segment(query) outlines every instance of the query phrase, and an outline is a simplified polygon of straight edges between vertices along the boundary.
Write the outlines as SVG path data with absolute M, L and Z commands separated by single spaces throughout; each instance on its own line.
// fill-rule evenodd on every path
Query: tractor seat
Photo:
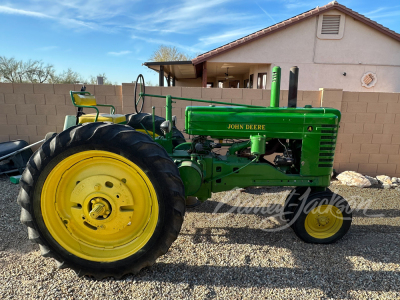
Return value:
M 99 122 L 104 122 L 121 123 L 126 122 L 126 116 L 121 114 L 112 114 L 100 113 L 97 120 Z M 79 117 L 79 123 L 81 124 L 83 123 L 94 122 L 97 114 L 95 113 L 91 113 L 93 114 L 86 114 Z
M 95 96 L 90 94 L 89 92 L 75 92 L 71 91 L 70 93 L 72 102 L 74 106 L 81 110 L 84 108 L 91 108 L 97 110 L 97 113 L 83 114 L 78 111 L 78 121 L 80 124 L 84 123 L 95 122 L 97 117 L 97 122 L 126 123 L 126 116 L 121 114 L 114 114 L 115 110 L 114 106 L 107 104 L 97 104 Z M 110 114 L 104 113 L 99 113 L 97 106 L 104 107 L 110 107 Z

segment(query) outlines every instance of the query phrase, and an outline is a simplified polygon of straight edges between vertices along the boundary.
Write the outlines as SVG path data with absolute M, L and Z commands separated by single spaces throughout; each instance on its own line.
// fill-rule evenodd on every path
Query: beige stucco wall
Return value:
M 313 58 L 313 49 L 315 33 L 315 26 L 316 22 L 315 17 L 311 19 L 305 20 L 295 26 L 291 26 L 285 29 L 249 43 L 212 58 L 207 61 L 212 62 L 223 62 L 252 63 L 256 64 L 261 63 L 275 63 L 286 62 L 294 64 L 300 62 L 311 63 Z
M 370 92 L 400 92 L 400 67 L 381 66 L 359 65 L 325 64 L 301 64 L 296 64 L 299 68 L 299 89 L 306 90 L 314 90 L 321 86 L 332 88 L 339 88 L 345 91 Z M 365 88 L 361 86 L 361 77 L 366 72 L 373 72 L 377 74 L 378 80 L 375 87 L 369 88 Z M 280 63 L 279 65 L 282 69 L 282 80 L 281 87 L 284 89 L 288 89 L 289 76 L 289 71 L 293 64 L 287 63 Z M 342 76 L 343 72 L 346 72 L 346 76 Z M 269 75 L 269 81 L 272 79 Z
M 313 62 L 317 63 L 348 64 L 361 64 L 385 66 L 386 65 L 391 66 L 395 65 L 400 66 L 400 42 L 376 30 L 365 24 L 350 17 L 346 17 L 337 11 L 333 11 L 328 14 L 341 14 L 345 19 L 344 37 L 340 40 L 315 39 L 316 44 Z
M 341 14 L 344 18 L 345 25 L 343 38 L 336 40 L 318 39 L 317 34 L 318 16 L 303 21 L 299 23 L 210 59 L 209 62 L 241 63 L 252 63 L 256 64 L 267 63 L 272 64 L 268 73 L 271 74 L 272 67 L 278 64 L 282 69 L 282 80 L 281 87 L 287 90 L 289 78 L 288 74 L 290 67 L 296 65 L 300 67 L 299 88 L 305 90 L 315 90 L 321 87 L 340 88 L 346 91 L 371 92 L 400 92 L 400 42 L 395 40 L 376 30 L 337 11 L 330 11 L 329 14 Z M 375 87 L 367 89 L 361 85 L 361 77 L 366 72 L 373 72 L 377 74 L 378 80 Z M 253 70 L 256 79 L 258 70 Z M 270 88 L 271 75 L 269 76 L 268 83 Z M 341 75 L 346 71 L 346 76 Z
M 175 84 L 176 86 L 185 87 L 202 87 L 202 79 L 200 78 L 196 78 L 198 79 L 182 79 L 176 80 Z
M 337 171 L 352 170 L 371 175 L 378 175 L 383 174 L 400 177 L 400 93 L 347 92 L 340 89 L 309 90 L 298 90 L 298 107 L 306 105 L 333 107 L 341 110 L 342 117 L 337 144 L 334 167 Z M 62 132 L 65 115 L 75 115 L 76 111 L 71 102 L 69 96 L 69 90 L 81 90 L 79 85 L 17 84 L 8 84 L 0 83 L 0 142 L 18 139 L 23 139 L 31 143 L 41 140 L 47 132 Z M 270 99 L 270 90 L 217 88 L 213 89 L 197 87 L 177 87 L 146 87 L 146 92 L 150 94 L 163 95 L 172 95 L 178 97 L 191 98 L 225 102 L 230 102 L 268 106 Z M 134 112 L 134 84 L 124 84 L 120 86 L 88 86 L 87 90 L 96 95 L 98 103 L 105 103 L 114 105 L 118 113 L 128 114 Z M 177 126 L 179 130 L 184 130 L 184 117 L 186 105 L 210 105 L 206 103 L 198 103 L 186 101 L 176 101 L 172 113 L 177 116 Z M 151 107 L 155 106 L 157 115 L 165 116 L 165 99 L 146 97 L 143 112 L 151 112 Z M 282 89 L 280 97 L 280 106 L 287 106 L 288 91 Z M 99 109 L 104 113 L 108 109 Z

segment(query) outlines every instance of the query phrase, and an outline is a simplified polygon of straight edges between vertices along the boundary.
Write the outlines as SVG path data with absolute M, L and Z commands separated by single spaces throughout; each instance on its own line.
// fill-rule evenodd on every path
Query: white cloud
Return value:
M 116 56 L 121 56 L 126 55 L 131 53 L 131 51 L 125 50 L 126 51 L 114 52 L 110 52 L 106 53 L 109 55 Z
M 21 15 L 33 17 L 42 18 L 53 18 L 50 16 L 45 14 L 27 10 L 17 9 L 5 6 L 0 6 L 0 13 L 17 15 Z
M 99 22 L 98 19 L 108 19 L 113 17 L 122 12 L 125 7 L 122 3 L 132 3 L 132 1 L 124 0 L 115 0 L 111 2 L 96 0 L 80 1 L 74 0 L 62 1 L 58 0 L 54 1 L 48 0 L 40 1 L 32 0 L 22 6 L 14 3 L 10 6 L 0 5 L 0 14 L 10 14 L 36 18 L 48 19 L 58 23 L 65 27 L 72 28 L 76 30 L 93 30 L 98 31 L 111 32 L 115 30 L 114 26 L 110 26 L 105 22 Z M 103 3 L 111 3 L 113 4 L 106 5 Z M 42 13 L 43 10 L 47 13 Z M 121 6 L 117 9 L 119 4 Z
M 376 9 L 372 11 L 371 11 L 363 14 L 366 15 L 371 15 L 387 9 L 388 8 L 379 8 L 377 9 Z
M 269 18 L 275 23 L 277 23 L 271 15 L 265 10 L 257 3 L 256 4 Z
M 307 10 L 312 9 L 319 5 L 320 3 L 320 1 L 316 2 L 317 1 L 310 1 L 292 0 L 286 0 L 284 1 L 286 9 L 291 9 L 306 8 Z M 327 3 L 323 4 L 324 5 Z
M 400 10 L 397 9 L 400 7 L 400 6 L 395 6 L 391 7 L 382 7 L 372 11 L 366 13 L 362 13 L 362 14 L 371 19 L 387 18 L 394 17 L 400 17 Z
M 0 14 L 16 14 L 39 18 L 46 18 L 63 26 L 75 30 L 87 30 L 107 32 L 120 32 L 124 30 L 134 30 L 138 32 L 151 32 L 154 36 L 174 33 L 187 34 L 192 34 L 200 31 L 211 25 L 217 27 L 229 25 L 236 29 L 239 23 L 254 22 L 255 15 L 239 11 L 239 12 L 230 9 L 231 0 L 196 1 L 190 0 L 179 0 L 175 2 L 158 2 L 147 9 L 141 11 L 136 8 L 145 6 L 137 0 L 116 0 L 110 1 L 94 0 L 27 0 L 22 4 L 18 1 L 11 2 L 6 6 L 0 6 Z
M 204 29 L 205 26 L 210 25 L 236 25 L 241 22 L 252 20 L 254 20 L 254 16 L 242 13 L 233 13 L 227 12 L 226 5 L 232 2 L 229 0 L 219 0 L 204 2 L 198 2 L 187 0 L 185 0 L 175 5 L 160 9 L 150 13 L 136 17 L 135 21 L 139 24 L 146 24 L 136 29 L 147 31 L 153 31 L 170 32 L 190 34 L 193 29 Z M 227 4 L 224 6 L 221 4 Z
M 135 6 L 138 1 L 126 0 L 115 0 L 111 1 L 97 0 L 67 0 L 69 1 L 61 0 L 47 0 L 48 4 L 53 7 L 53 11 L 60 15 L 64 11 L 74 12 L 75 18 L 79 19 L 84 20 L 84 19 L 93 21 L 103 19 L 110 19 L 119 15 L 124 14 L 129 11 Z
M 60 24 L 61 24 L 66 27 L 75 29 L 76 30 L 92 30 L 96 31 L 113 32 L 112 28 L 108 28 L 104 26 L 98 24 L 94 22 L 90 22 L 78 20 L 70 18 L 62 18 L 58 20 Z

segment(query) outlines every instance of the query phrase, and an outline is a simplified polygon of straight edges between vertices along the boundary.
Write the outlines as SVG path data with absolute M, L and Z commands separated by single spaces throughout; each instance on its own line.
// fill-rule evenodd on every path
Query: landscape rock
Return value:
M 361 174 L 353 171 L 347 171 L 340 173 L 337 177 L 338 181 L 339 179 L 342 184 L 344 184 L 348 186 L 360 187 L 362 188 L 371 186 L 371 182 L 365 177 Z
M 400 180 L 396 177 L 392 177 L 391 180 L 392 183 L 396 183 Z
M 363 176 L 366 178 L 370 181 L 371 185 L 379 185 L 379 181 L 375 178 L 367 175 Z
M 384 175 L 380 175 L 376 177 L 381 184 L 383 185 L 387 185 L 391 186 L 392 184 L 391 178 L 388 176 Z

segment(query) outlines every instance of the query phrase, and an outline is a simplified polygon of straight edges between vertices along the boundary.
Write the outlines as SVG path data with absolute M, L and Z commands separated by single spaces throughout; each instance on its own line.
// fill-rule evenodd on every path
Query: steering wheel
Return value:
M 134 94 L 135 107 L 136 113 L 141 113 L 142 111 L 145 99 L 145 96 L 142 95 L 145 94 L 145 83 L 144 78 L 142 74 L 139 74 L 135 83 Z M 140 86 L 140 91 L 138 91 L 138 83 Z M 138 95 L 138 99 L 137 97 Z

